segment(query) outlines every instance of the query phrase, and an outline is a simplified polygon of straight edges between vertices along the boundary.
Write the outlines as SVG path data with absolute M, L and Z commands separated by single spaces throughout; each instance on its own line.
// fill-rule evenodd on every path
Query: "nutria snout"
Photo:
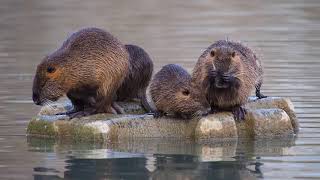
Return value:
M 214 85 L 216 88 L 221 89 L 226 89 L 231 87 L 235 88 L 239 88 L 240 84 L 240 79 L 232 74 L 230 74 L 224 73 L 220 71 L 218 72 L 214 71 L 209 74 L 210 83 Z

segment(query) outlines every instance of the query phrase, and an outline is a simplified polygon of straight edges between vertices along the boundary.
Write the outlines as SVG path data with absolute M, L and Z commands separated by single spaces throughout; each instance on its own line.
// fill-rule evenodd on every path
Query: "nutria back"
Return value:
M 246 103 L 249 96 L 255 87 L 259 87 L 259 94 L 262 81 L 262 77 L 263 73 L 260 61 L 252 50 L 240 43 L 226 40 L 220 40 L 208 47 L 199 58 L 193 71 L 193 82 L 198 83 L 206 94 L 208 100 L 213 108 L 228 109 L 236 106 L 240 106 L 245 103 Z
M 151 97 L 158 111 L 165 113 L 173 114 L 184 117 L 187 116 L 191 116 L 198 113 L 205 113 L 209 105 L 206 100 L 204 94 L 200 92 L 197 88 L 193 87 L 191 83 L 191 77 L 189 73 L 184 69 L 180 66 L 175 64 L 168 64 L 163 67 L 158 73 L 156 73 L 150 85 L 150 91 Z
M 82 110 L 86 107 L 90 107 L 96 113 L 109 112 L 112 99 L 128 71 L 128 54 L 124 46 L 119 40 L 109 33 L 101 29 L 95 28 L 85 28 L 74 33 L 64 42 L 60 48 L 44 58 L 37 68 L 33 86 L 33 99 L 36 104 L 43 104 L 49 101 L 55 101 L 63 95 L 67 95 L 71 100 L 76 109 Z
M 147 86 L 148 86 L 152 76 L 153 68 L 153 63 L 148 53 L 142 48 L 136 45 L 127 44 L 125 47 L 128 52 L 129 56 L 129 70 L 125 78 L 125 79 L 120 87 L 117 92 L 117 101 L 122 101 L 129 100 L 135 98 L 143 99 L 145 97 Z

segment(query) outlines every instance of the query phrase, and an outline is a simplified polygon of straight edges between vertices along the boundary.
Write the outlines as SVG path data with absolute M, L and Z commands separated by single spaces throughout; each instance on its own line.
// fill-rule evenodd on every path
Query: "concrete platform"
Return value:
M 123 102 L 119 104 L 124 107 L 127 115 L 98 114 L 81 118 L 70 119 L 66 116 L 57 116 L 53 114 L 73 108 L 69 102 L 59 104 L 55 104 L 50 107 L 43 107 L 37 116 L 30 121 L 27 130 L 27 135 L 35 137 L 46 137 L 60 139 L 68 139 L 78 142 L 85 141 L 106 142 L 115 142 L 123 139 L 138 138 L 173 138 L 190 139 L 203 142 L 214 140 L 241 138 L 271 138 L 277 136 L 291 136 L 298 132 L 299 126 L 292 103 L 289 98 L 269 97 L 264 99 L 258 100 L 251 98 L 249 102 L 245 105 L 248 112 L 244 121 L 240 122 L 234 120 L 233 115 L 229 112 L 223 112 L 210 115 L 189 120 L 178 119 L 173 117 L 167 117 L 155 118 L 151 115 L 143 114 L 144 112 L 139 103 L 135 102 L 125 103 Z

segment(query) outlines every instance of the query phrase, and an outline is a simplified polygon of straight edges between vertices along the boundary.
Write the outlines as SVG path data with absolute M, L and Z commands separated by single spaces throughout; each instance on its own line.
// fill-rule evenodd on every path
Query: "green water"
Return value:
M 320 80 L 320 0 L 271 0 L 267 1 L 257 0 L 240 1 L 234 0 L 214 1 L 204 0 L 200 1 L 140 0 L 133 1 L 103 0 L 82 1 L 78 0 L 59 1 L 41 0 L 1 0 L 0 5 L 0 179 L 153 179 L 231 179 L 320 179 Z M 104 145 L 94 144 L 75 144 L 36 139 L 28 139 L 25 135 L 27 122 L 39 111 L 40 107 L 34 105 L 31 98 L 32 79 L 37 65 L 45 55 L 56 49 L 71 32 L 87 26 L 95 26 L 108 30 L 123 42 L 136 44 L 142 46 L 153 57 L 156 72 L 164 65 L 170 63 L 180 64 L 190 72 L 201 52 L 217 39 L 227 39 L 240 40 L 254 49 L 261 58 L 265 69 L 265 82 L 262 90 L 266 95 L 290 97 L 294 103 L 301 127 L 300 133 L 295 138 L 249 141 L 243 140 L 209 144 L 197 144 L 193 142 L 169 139 L 141 139 Z

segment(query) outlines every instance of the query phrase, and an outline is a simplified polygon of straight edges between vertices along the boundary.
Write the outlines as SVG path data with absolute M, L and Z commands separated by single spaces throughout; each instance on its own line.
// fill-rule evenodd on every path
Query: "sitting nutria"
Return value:
M 57 101 L 61 96 L 66 95 L 71 101 L 74 107 L 72 111 L 66 112 L 71 118 L 81 116 L 99 113 L 108 113 L 113 112 L 111 107 L 112 99 L 128 71 L 128 54 L 124 46 L 121 42 L 109 33 L 103 30 L 96 28 L 86 28 L 72 34 L 63 44 L 59 49 L 43 59 L 41 63 L 38 65 L 33 85 L 33 100 L 35 104 L 40 105 L 46 104 L 50 101 Z
M 157 109 L 155 112 L 156 116 L 159 115 L 171 113 L 179 117 L 186 118 L 190 118 L 196 115 L 205 114 L 208 112 L 208 107 L 210 107 L 203 93 L 199 92 L 197 88 L 192 86 L 191 81 L 191 77 L 189 73 L 180 66 L 174 64 L 170 64 L 165 66 L 157 73 L 155 75 L 150 85 L 150 91 L 151 97 Z
M 211 106 L 212 111 L 219 110 L 232 110 L 236 120 L 243 120 L 246 112 L 246 110 L 240 106 L 247 102 L 249 96 L 254 88 L 256 88 L 256 97 L 261 98 L 267 97 L 260 93 L 260 88 L 262 84 L 263 74 L 261 64 L 254 52 L 240 43 L 224 40 L 220 40 L 208 47 L 199 58 L 193 71 L 192 78 L 194 83 L 198 83 L 203 89 Z
M 153 63 L 150 57 L 146 51 L 142 48 L 138 46 L 134 45 L 124 45 L 129 54 L 129 70 L 127 75 L 125 79 L 120 87 L 117 91 L 116 101 L 124 101 L 131 100 L 135 98 L 141 99 L 141 102 L 144 108 L 148 111 L 152 110 L 151 109 L 147 101 L 146 94 L 147 85 L 148 86 L 152 76 L 153 68 Z M 113 106 L 118 112 L 123 110 L 119 110 L 118 107 Z

